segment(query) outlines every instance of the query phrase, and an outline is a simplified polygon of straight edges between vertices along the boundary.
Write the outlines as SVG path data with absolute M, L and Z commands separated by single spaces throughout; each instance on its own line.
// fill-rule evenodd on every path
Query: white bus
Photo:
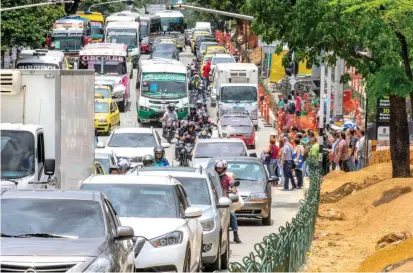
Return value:
M 141 62 L 141 72 L 138 76 L 140 96 L 136 106 L 137 108 L 138 121 L 144 124 L 152 121 L 159 122 L 160 118 L 164 115 L 167 104 L 174 103 L 179 120 L 185 119 L 187 116 L 189 107 L 188 88 L 189 81 L 187 75 L 187 71 L 185 66 L 181 62 L 173 60 L 145 60 Z
M 107 24 L 111 22 L 139 22 L 140 20 L 140 16 L 139 14 L 127 11 L 122 12 L 114 13 L 107 17 L 105 21 L 105 29 L 107 25 Z
M 133 63 L 133 68 L 137 69 L 139 64 L 140 53 L 140 49 L 139 36 L 140 38 L 139 30 L 140 26 L 139 22 L 123 22 L 118 21 L 114 22 L 110 22 L 106 25 L 105 32 L 105 43 L 127 44 L 128 49 L 128 53 L 130 54 L 132 65 Z
M 25 69 L 38 70 L 36 69 L 45 70 L 51 70 L 58 69 L 66 70 L 72 68 L 72 66 L 68 64 L 68 62 L 63 52 L 60 51 L 43 49 L 29 50 L 26 49 L 21 51 L 18 59 L 16 63 L 16 69 Z
M 165 11 L 157 12 L 156 15 L 160 16 L 161 20 L 161 29 L 164 33 L 164 34 L 172 36 L 176 39 L 178 47 L 182 50 L 185 46 L 185 37 L 184 32 L 187 26 L 185 22 L 184 21 L 184 17 L 182 13 L 178 11 L 172 10 L 163 10 Z

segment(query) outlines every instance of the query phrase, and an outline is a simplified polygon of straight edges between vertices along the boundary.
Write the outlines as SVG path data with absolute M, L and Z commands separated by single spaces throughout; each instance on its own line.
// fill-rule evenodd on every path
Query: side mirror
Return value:
M 170 144 L 168 143 L 161 143 L 162 148 L 169 148 L 170 146 Z
M 131 227 L 127 226 L 120 226 L 117 228 L 115 240 L 129 240 L 134 238 L 134 231 Z
M 240 185 L 240 181 L 236 180 L 233 185 L 236 187 L 239 187 Z
M 233 202 L 231 203 L 235 203 L 239 201 L 239 196 L 234 194 L 230 194 L 229 197 L 229 199 Z
M 248 154 L 250 155 L 248 156 L 253 157 L 257 157 L 257 153 L 255 152 L 253 152 Z
M 220 208 L 226 208 L 230 207 L 230 205 L 232 202 L 229 198 L 223 197 L 222 196 L 219 200 L 217 207 Z
M 98 142 L 97 147 L 98 148 L 104 148 L 105 146 L 102 142 Z
M 45 159 L 44 166 L 44 174 L 50 176 L 54 175 L 55 171 L 55 159 Z
M 202 216 L 202 210 L 198 208 L 192 207 L 190 207 L 185 210 L 185 214 L 184 218 L 187 219 L 198 218 Z

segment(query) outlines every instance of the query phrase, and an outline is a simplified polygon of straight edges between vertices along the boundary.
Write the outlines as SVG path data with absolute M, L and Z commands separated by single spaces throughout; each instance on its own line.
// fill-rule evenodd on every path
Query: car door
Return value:
M 111 121 L 112 121 L 111 125 L 114 126 L 118 124 L 119 120 L 119 115 L 120 117 L 119 111 L 117 107 L 117 103 L 113 102 L 111 102 Z
M 111 272 L 119 272 L 121 268 L 120 266 L 122 259 L 121 255 L 120 244 L 121 242 L 115 240 L 117 229 L 116 223 L 112 213 L 111 212 L 109 208 L 108 201 L 105 197 L 103 205 L 104 207 L 104 212 L 106 216 L 106 220 L 108 225 L 109 240 L 108 244 L 109 250 L 109 255 L 110 255 L 113 262 L 114 262 L 112 268 Z
M 213 191 L 215 191 L 217 195 L 218 200 L 222 197 L 226 197 L 226 196 L 222 187 L 220 181 L 218 177 L 215 173 L 211 172 L 207 174 L 212 183 Z M 219 210 L 221 214 L 221 222 L 223 229 L 223 230 L 227 230 L 229 228 L 230 210 L 229 208 L 220 208 Z M 226 233 L 222 235 L 224 236 L 225 235 L 226 237 Z
M 193 219 L 186 219 L 187 223 L 187 225 L 190 235 L 189 239 L 191 248 L 191 257 L 195 257 L 191 259 L 191 269 L 192 269 L 196 260 L 195 258 L 199 255 L 199 251 L 201 248 L 200 242 L 203 241 L 198 232 L 198 227 L 199 223 L 197 218 Z M 180 208 L 182 205 L 184 209 L 184 212 L 190 205 L 189 201 L 184 190 L 181 185 L 177 185 L 178 195 L 178 200 L 180 204 Z M 202 237 L 202 233 L 201 231 L 201 235 Z
M 132 241 L 128 240 L 123 240 L 121 241 L 116 241 L 117 244 L 118 242 L 119 250 L 119 263 L 121 271 L 119 272 L 133 272 L 134 267 L 134 263 L 129 264 L 128 261 L 128 257 L 131 253 L 133 249 Z M 104 200 L 107 204 L 113 220 L 114 220 L 116 228 L 122 225 L 121 224 L 117 214 L 115 210 L 108 199 Z

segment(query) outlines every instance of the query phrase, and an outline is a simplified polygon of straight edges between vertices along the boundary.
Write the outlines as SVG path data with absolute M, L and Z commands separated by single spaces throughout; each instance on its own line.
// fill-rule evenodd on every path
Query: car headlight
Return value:
M 254 193 L 250 195 L 250 200 L 266 200 L 267 198 L 267 197 L 266 193 Z
M 214 218 L 211 218 L 200 222 L 204 231 L 210 231 L 214 229 L 215 225 L 215 223 Z
M 150 243 L 155 247 L 161 247 L 179 244 L 182 243 L 183 237 L 183 233 L 180 231 L 176 231 L 169 233 L 156 238 L 150 240 Z
M 101 118 L 97 121 L 102 122 L 107 122 L 106 118 Z
M 111 263 L 109 257 L 104 256 L 100 256 L 102 257 L 99 257 L 89 266 L 85 272 L 110 272 L 111 270 Z

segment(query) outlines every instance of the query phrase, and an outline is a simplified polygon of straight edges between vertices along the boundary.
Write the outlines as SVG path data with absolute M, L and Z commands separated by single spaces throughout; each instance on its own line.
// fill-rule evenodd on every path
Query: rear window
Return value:
M 236 126 L 252 126 L 251 123 L 250 119 L 247 117 L 225 117 L 225 116 L 221 118 L 221 125 L 224 126 L 229 126 L 227 125 Z
M 247 152 L 244 146 L 244 142 L 208 142 L 202 143 L 202 142 L 197 144 L 195 154 L 195 158 L 207 158 L 218 157 L 239 156 L 247 156 Z
M 173 177 L 175 178 L 182 184 L 191 204 L 207 205 L 211 205 L 210 194 L 206 179 L 204 178 L 179 177 Z

